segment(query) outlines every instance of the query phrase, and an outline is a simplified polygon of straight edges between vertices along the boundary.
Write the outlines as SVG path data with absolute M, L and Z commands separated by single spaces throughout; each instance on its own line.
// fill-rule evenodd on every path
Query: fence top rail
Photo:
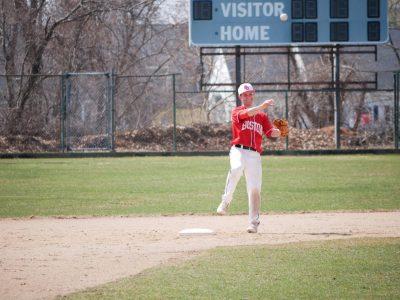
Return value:
M 336 89 L 329 88 L 327 89 L 289 89 L 291 90 L 283 89 L 257 89 L 258 94 L 259 93 L 283 93 L 288 92 L 286 93 L 295 92 L 314 92 L 331 93 L 336 91 Z M 237 91 L 233 90 L 205 90 L 201 91 L 176 91 L 176 94 L 192 94 L 213 93 L 234 93 Z M 343 91 L 350 92 L 363 92 L 363 91 L 376 93 L 381 92 L 392 92 L 395 90 L 393 89 L 372 89 L 358 88 L 360 89 L 354 88 L 350 88 L 348 89 L 343 89 Z
M 108 76 L 112 73 L 108 72 L 67 72 L 62 75 L 69 76 L 86 76 L 99 75 L 103 75 Z
M 163 74 L 145 75 L 121 75 L 115 74 L 113 75 L 119 78 L 142 78 L 159 77 L 165 77 L 181 75 L 181 73 L 169 73 L 167 74 Z
M 150 75 L 120 75 L 116 73 L 106 72 L 81 72 L 83 73 L 75 72 L 65 72 L 67 73 L 57 74 L 0 74 L 0 77 L 51 77 L 72 76 L 80 76 L 101 75 L 111 76 L 110 75 L 120 78 L 131 77 L 145 78 L 156 77 L 165 77 L 181 75 L 181 73 L 156 74 Z
M 63 76 L 63 74 L 0 74 L 0 77 L 59 77 Z
M 194 157 L 197 156 L 226 156 L 229 151 L 201 151 L 185 152 L 181 151 L 175 152 L 170 151 L 166 152 L 111 152 L 86 152 L 48 153 L 0 153 L 0 159 L 25 158 L 70 158 L 105 157 L 144 157 L 148 156 L 153 157 L 184 156 Z M 302 155 L 306 156 L 315 155 L 341 155 L 364 154 L 400 154 L 400 149 L 327 149 L 325 150 L 268 150 L 263 152 L 262 155 L 275 155 L 279 156 L 284 155 Z

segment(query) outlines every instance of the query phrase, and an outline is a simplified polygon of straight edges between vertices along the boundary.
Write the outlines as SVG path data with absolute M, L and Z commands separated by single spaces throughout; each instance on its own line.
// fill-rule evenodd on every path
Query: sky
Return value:
M 189 1 L 187 0 L 159 0 L 162 2 L 160 6 L 160 11 L 159 22 L 161 23 L 176 24 L 183 23 L 187 22 L 188 18 Z

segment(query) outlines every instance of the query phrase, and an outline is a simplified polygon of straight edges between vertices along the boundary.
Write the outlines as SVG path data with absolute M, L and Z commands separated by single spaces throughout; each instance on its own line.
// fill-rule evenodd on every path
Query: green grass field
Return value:
M 395 239 L 359 239 L 289 244 L 284 245 L 229 248 L 218 248 L 204 253 L 195 259 L 176 265 L 150 269 L 137 276 L 71 295 L 65 299 L 234 299 L 398 299 L 400 295 L 400 238 Z
M 302 243 L 273 246 L 218 248 L 204 253 L 192 260 L 173 265 L 150 269 L 136 276 L 71 295 L 66 298 L 75 299 L 236 299 L 295 298 L 304 299 L 339 298 L 343 299 L 374 298 L 400 298 L 400 238 L 386 239 L 363 239 Z M 219 203 L 229 165 L 228 157 L 133 157 L 128 158 L 38 159 L 0 160 L 0 217 L 53 216 L 154 215 L 190 213 L 213 214 Z M 263 157 L 263 167 L 262 212 L 270 212 L 361 210 L 400 210 L 400 155 L 342 155 L 338 156 Z M 239 184 L 230 213 L 248 213 L 244 177 Z
M 104 215 L 142 215 L 147 214 L 214 213 L 224 189 L 226 175 L 229 168 L 228 157 L 133 157 L 129 158 L 38 159 L 24 159 L 0 160 L 0 217 Z M 332 156 L 281 157 L 277 156 L 263 157 L 262 212 L 321 211 L 344 210 L 391 210 L 400 209 L 400 155 L 343 155 Z M 247 213 L 247 205 L 244 178 L 241 179 L 230 210 L 231 213 Z

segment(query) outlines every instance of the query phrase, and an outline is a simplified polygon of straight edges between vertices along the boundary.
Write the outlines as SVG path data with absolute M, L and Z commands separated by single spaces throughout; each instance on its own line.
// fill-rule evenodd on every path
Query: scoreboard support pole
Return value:
M 235 65 L 236 79 L 236 83 L 235 87 L 236 87 L 235 91 L 236 97 L 236 106 L 240 106 L 241 104 L 238 93 L 238 89 L 241 83 L 241 47 L 239 46 L 235 46 Z

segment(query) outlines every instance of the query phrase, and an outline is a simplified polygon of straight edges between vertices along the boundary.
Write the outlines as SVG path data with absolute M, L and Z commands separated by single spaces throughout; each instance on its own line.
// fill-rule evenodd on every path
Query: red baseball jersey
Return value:
M 264 133 L 267 137 L 271 137 L 271 133 L 273 126 L 269 120 L 267 115 L 263 112 L 259 112 L 253 116 L 248 116 L 245 106 L 240 106 L 233 109 L 231 118 L 232 120 L 232 138 L 231 145 L 239 144 L 245 146 L 255 148 L 257 152 L 262 153 L 262 148 L 261 146 L 262 142 L 262 134 Z

